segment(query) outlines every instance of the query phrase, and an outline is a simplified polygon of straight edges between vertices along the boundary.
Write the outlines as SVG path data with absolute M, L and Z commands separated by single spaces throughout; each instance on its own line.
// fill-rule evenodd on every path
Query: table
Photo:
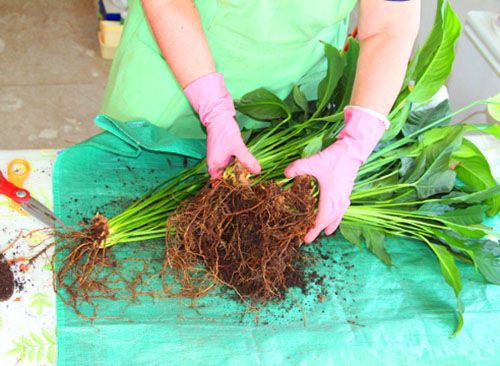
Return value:
M 28 232 L 44 228 L 44 224 L 20 210 L 5 197 L 0 195 L 0 252 L 15 241 L 12 247 L 5 252 L 6 259 L 16 261 L 12 268 L 17 279 L 17 287 L 13 296 L 7 302 L 0 302 L 0 365 L 51 365 L 55 364 L 57 347 L 55 334 L 56 324 L 55 296 L 52 286 L 52 274 L 49 257 L 50 253 L 42 256 L 32 265 L 27 268 L 27 259 L 37 253 L 40 247 L 34 246 L 46 239 L 50 239 L 46 233 L 39 231 L 27 236 Z M 31 164 L 31 173 L 24 185 L 31 193 L 35 197 L 48 207 L 52 207 L 52 184 L 51 179 L 52 167 L 57 155 L 56 150 L 26 150 L 24 151 L 0 151 L 0 168 L 5 173 L 8 162 L 16 158 L 26 159 Z
M 0 252 L 19 236 L 23 234 L 6 253 L 6 258 L 17 260 L 13 268 L 20 282 L 13 297 L 5 302 L 0 302 L 0 365 L 55 365 L 57 348 L 56 329 L 55 295 L 52 288 L 52 274 L 49 261 L 50 251 L 26 269 L 26 261 L 22 258 L 29 258 L 41 248 L 33 246 L 48 238 L 47 234 L 41 231 L 36 231 L 27 237 L 28 232 L 44 228 L 43 224 L 16 209 L 5 197 L 0 196 Z M 30 162 L 33 171 L 24 184 L 38 200 L 52 208 L 52 190 L 51 177 L 53 164 L 57 156 L 57 150 L 26 150 L 24 151 L 0 151 L 0 169 L 5 170 L 9 161 L 16 158 L 24 158 Z M 500 175 L 500 155 L 498 151 L 498 141 L 486 136 L 473 135 L 468 137 L 479 146 L 494 168 L 494 176 L 498 179 Z

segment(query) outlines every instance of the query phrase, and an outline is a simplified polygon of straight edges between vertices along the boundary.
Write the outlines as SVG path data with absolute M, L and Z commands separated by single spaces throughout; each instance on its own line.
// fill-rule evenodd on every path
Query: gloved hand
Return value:
M 349 106 L 344 110 L 345 122 L 345 127 L 340 133 L 337 141 L 326 149 L 309 157 L 297 160 L 289 165 L 285 171 L 285 176 L 290 178 L 302 175 L 309 175 L 315 177 L 319 185 L 320 193 L 318 211 L 314 226 L 310 230 L 305 237 L 305 243 L 311 243 L 324 229 L 326 235 L 330 235 L 337 229 L 344 214 L 350 204 L 349 197 L 352 191 L 356 176 L 359 169 L 369 156 L 388 127 L 389 123 L 383 115 L 362 107 Z
M 206 127 L 207 133 L 207 157 L 208 171 L 212 179 L 219 178 L 230 161 L 234 157 L 253 174 L 260 173 L 261 168 L 259 163 L 247 148 L 242 139 L 240 130 L 238 125 L 234 118 L 236 113 L 232 99 L 224 83 L 223 75 L 218 73 L 211 73 L 196 80 L 187 85 L 184 89 L 185 94 L 193 107 L 199 115 L 202 124 Z

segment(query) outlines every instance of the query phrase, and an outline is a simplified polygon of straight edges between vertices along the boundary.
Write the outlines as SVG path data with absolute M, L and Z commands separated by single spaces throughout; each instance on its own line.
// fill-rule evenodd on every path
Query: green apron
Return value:
M 233 98 L 237 99 L 246 93 L 260 87 L 266 87 L 284 99 L 294 84 L 299 83 L 308 96 L 314 97 L 317 83 L 324 75 L 326 69 L 322 41 L 330 43 L 337 47 L 342 47 L 347 35 L 348 16 L 355 4 L 355 0 L 202 0 L 196 1 L 207 37 L 218 71 L 224 74 L 227 86 Z M 129 13 L 122 39 L 113 62 L 101 112 L 120 121 L 145 120 L 168 131 L 170 135 L 186 138 L 204 139 L 205 135 L 197 116 L 193 111 L 160 52 L 144 14 L 139 0 L 129 1 Z M 241 126 L 250 127 L 252 122 L 249 118 L 238 116 Z

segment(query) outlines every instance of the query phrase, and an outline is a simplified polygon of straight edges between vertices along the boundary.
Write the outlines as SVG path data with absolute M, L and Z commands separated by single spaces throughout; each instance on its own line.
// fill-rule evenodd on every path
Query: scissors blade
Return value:
M 63 223 L 59 220 L 55 214 L 45 206 L 37 200 L 32 197 L 27 201 L 20 204 L 25 210 L 36 218 L 41 221 L 47 225 L 51 226 L 55 226 L 56 223 L 62 227 Z

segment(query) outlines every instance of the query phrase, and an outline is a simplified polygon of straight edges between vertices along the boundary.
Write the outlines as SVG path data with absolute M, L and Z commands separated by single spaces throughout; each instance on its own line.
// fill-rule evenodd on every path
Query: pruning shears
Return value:
M 27 212 L 45 224 L 51 226 L 58 224 L 63 227 L 62 223 L 53 212 L 40 202 L 31 196 L 29 191 L 20 187 L 30 172 L 30 167 L 28 162 L 22 159 L 16 159 L 11 162 L 8 167 L 8 172 L 9 180 L 0 172 L 0 193 L 6 196 L 23 208 Z

